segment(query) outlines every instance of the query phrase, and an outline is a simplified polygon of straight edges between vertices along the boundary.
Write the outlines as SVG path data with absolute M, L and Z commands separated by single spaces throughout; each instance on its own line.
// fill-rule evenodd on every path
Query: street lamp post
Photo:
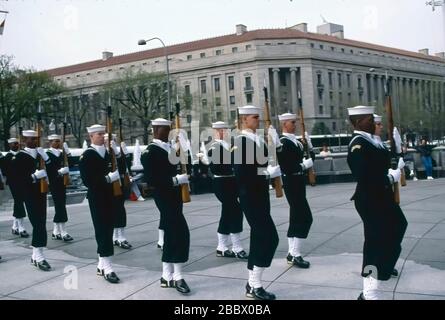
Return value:
M 161 39 L 157 37 L 154 37 L 147 40 L 143 40 L 143 39 L 138 41 L 138 45 L 145 45 L 150 41 L 155 40 L 159 40 L 163 46 L 164 50 L 164 53 L 166 61 L 166 65 L 167 83 L 167 102 L 169 114 L 172 110 L 171 109 L 171 101 L 170 82 L 169 64 L 169 60 L 165 44 L 164 43 Z

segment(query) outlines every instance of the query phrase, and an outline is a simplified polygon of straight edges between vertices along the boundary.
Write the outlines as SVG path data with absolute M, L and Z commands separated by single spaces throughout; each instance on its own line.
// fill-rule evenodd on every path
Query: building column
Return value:
M 279 91 L 280 93 L 279 87 L 280 83 L 279 82 L 279 73 L 280 69 L 278 68 L 274 68 L 272 69 L 273 75 L 273 89 L 272 110 L 270 110 L 272 117 L 278 117 L 279 110 L 281 101 Z
M 378 106 L 383 108 L 384 106 L 385 100 L 384 89 L 383 84 L 384 86 L 385 77 L 380 75 L 377 75 L 377 100 Z
M 292 113 L 297 114 L 298 102 L 297 92 L 298 90 L 297 75 L 298 69 L 297 67 L 293 67 L 291 68 L 290 69 L 290 77 L 291 81 L 290 85 L 291 101 L 290 106 Z

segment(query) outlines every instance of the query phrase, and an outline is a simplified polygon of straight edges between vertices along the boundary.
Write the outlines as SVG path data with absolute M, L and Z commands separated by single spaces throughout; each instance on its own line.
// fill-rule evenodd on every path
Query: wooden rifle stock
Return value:
M 107 123 L 108 145 L 108 149 L 110 154 L 111 162 L 111 172 L 113 172 L 117 170 L 118 169 L 116 156 L 112 148 L 111 149 L 112 133 L 112 124 L 111 115 L 112 113 L 111 106 L 108 106 L 107 111 Z M 121 196 L 122 194 L 122 190 L 120 181 L 120 177 L 119 179 L 115 181 L 112 183 L 113 195 L 116 196 Z
M 303 108 L 301 100 L 301 98 L 299 98 L 299 108 L 300 124 L 301 128 L 303 145 L 304 149 L 304 155 L 305 159 L 309 159 L 310 157 L 310 152 L 308 144 L 306 140 L 305 135 L 306 129 L 305 131 L 304 115 Z M 313 167 L 310 167 L 308 171 L 308 179 L 309 183 L 312 187 L 316 185 L 316 176 Z
M 68 159 L 68 155 L 67 155 L 64 147 L 62 145 L 63 153 L 63 163 L 64 167 L 69 167 Z M 62 143 L 64 144 L 66 140 L 66 132 L 67 124 L 65 120 L 63 123 L 63 128 Z M 69 173 L 68 173 L 63 176 L 64 185 L 65 187 L 69 185 L 70 183 L 70 178 Z
M 37 114 L 37 148 L 41 146 L 40 138 L 41 140 L 41 128 L 42 130 L 41 123 L 41 112 L 40 107 L 39 105 L 39 110 Z M 47 178 L 43 178 L 39 180 L 40 187 L 40 191 L 43 195 L 43 193 L 48 193 L 48 183 Z M 39 161 L 39 170 L 46 170 L 45 162 L 43 158 L 39 155 L 40 160 Z
M 187 203 L 191 201 L 190 195 L 189 188 L 188 184 L 181 184 L 180 186 L 181 190 L 181 194 L 183 203 Z M 183 174 L 187 174 L 187 168 L 186 164 L 187 160 L 186 161 L 185 151 L 181 149 L 180 144 L 177 152 L 178 152 L 180 157 L 181 169 L 181 173 Z M 176 107 L 175 124 L 178 135 L 179 135 L 180 125 L 180 104 L 176 102 L 175 107 Z M 179 145 L 179 141 L 177 138 L 177 142 Z
M 266 140 L 268 144 L 269 148 L 269 152 L 272 152 L 272 157 L 273 163 L 274 165 L 278 165 L 278 163 L 276 153 L 276 147 L 273 143 L 273 142 L 268 139 L 268 130 L 271 124 L 269 103 L 267 87 L 265 86 L 264 85 L 263 89 L 265 97 L 264 109 L 265 131 Z M 284 196 L 282 183 L 281 176 L 280 176 L 273 178 L 273 185 L 275 189 L 275 193 L 277 198 L 280 198 Z
M 394 123 L 393 116 L 392 103 L 390 91 L 390 85 L 389 80 L 387 75 L 386 78 L 386 83 L 385 88 L 386 98 L 385 105 L 386 111 L 388 118 L 388 136 L 390 140 L 391 150 L 391 165 L 394 170 L 397 170 L 398 166 L 398 161 L 396 153 L 395 141 L 393 135 Z M 398 182 L 393 184 L 394 199 L 397 204 L 401 203 L 400 202 L 400 195 L 399 186 Z
M 126 160 L 124 159 L 125 166 L 125 170 L 123 182 L 125 188 L 129 188 L 131 182 L 130 181 L 130 176 Z M 124 142 L 122 128 L 123 128 L 122 119 L 120 116 L 118 120 L 119 122 L 119 137 L 120 143 Z M 125 156 L 122 151 L 122 147 L 121 149 L 121 156 L 125 157 Z

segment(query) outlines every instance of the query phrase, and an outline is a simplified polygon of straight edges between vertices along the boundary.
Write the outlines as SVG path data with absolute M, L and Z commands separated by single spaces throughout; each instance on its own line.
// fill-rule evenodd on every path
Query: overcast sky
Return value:
M 443 30 L 442 8 L 437 8 L 435 12 L 424 4 L 427 0 L 239 0 L 57 0 L 0 0 L 0 10 L 9 10 L 4 32 L 0 39 L 0 53 L 15 56 L 15 63 L 23 67 L 32 67 L 39 70 L 69 65 L 101 58 L 101 52 L 105 50 L 111 51 L 118 55 L 159 46 L 155 41 L 148 47 L 138 47 L 137 42 L 139 38 L 161 37 L 167 45 L 234 33 L 236 24 L 245 24 L 249 30 L 261 28 L 282 28 L 302 22 L 308 22 L 309 31 L 316 32 L 316 26 L 322 24 L 321 15 L 330 22 L 344 25 L 346 38 L 390 46 L 415 51 L 422 48 L 429 48 L 432 53 L 445 51 L 445 38 Z

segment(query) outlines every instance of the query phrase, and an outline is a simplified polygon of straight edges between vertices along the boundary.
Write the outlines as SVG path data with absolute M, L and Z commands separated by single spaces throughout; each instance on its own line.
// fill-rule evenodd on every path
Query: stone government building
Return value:
M 264 105 L 263 87 L 265 82 L 269 90 L 272 115 L 275 122 L 278 114 L 289 111 L 297 112 L 298 98 L 300 92 L 305 114 L 307 128 L 310 133 L 316 123 L 323 123 L 333 133 L 346 133 L 346 108 L 356 104 L 373 104 L 382 110 L 384 103 L 384 86 L 385 70 L 389 70 L 393 91 L 393 106 L 399 114 L 406 108 L 424 108 L 426 103 L 438 110 L 445 106 L 445 53 L 438 53 L 434 56 L 430 55 L 427 49 L 412 52 L 353 40 L 345 39 L 343 26 L 329 23 L 317 27 L 317 33 L 308 32 L 307 23 L 302 23 L 286 29 L 262 29 L 250 31 L 242 24 L 236 25 L 236 33 L 222 36 L 167 46 L 171 81 L 192 98 L 191 110 L 184 110 L 182 123 L 190 128 L 191 121 L 200 121 L 200 127 L 209 126 L 212 121 L 222 120 L 233 124 L 236 117 L 236 108 L 245 104 Z M 65 84 L 71 92 L 71 104 L 81 95 L 89 100 L 91 108 L 87 116 L 87 124 L 105 121 L 105 114 L 99 111 L 98 91 L 104 85 L 116 79 L 121 72 L 130 69 L 164 73 L 166 68 L 163 47 L 117 56 L 110 52 L 103 52 L 102 59 L 46 71 L 58 82 Z M 138 119 L 127 119 L 126 137 L 132 140 L 142 134 L 142 127 Z M 176 100 L 172 96 L 172 105 Z

